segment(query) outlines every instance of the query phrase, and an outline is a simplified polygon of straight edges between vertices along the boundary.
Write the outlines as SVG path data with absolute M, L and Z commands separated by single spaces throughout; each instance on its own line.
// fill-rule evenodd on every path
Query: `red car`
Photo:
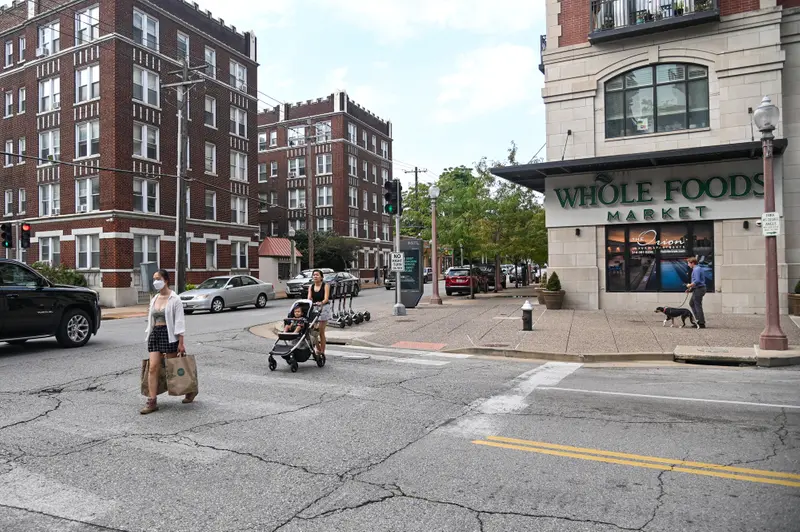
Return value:
M 455 293 L 470 293 L 470 278 L 472 282 L 472 289 L 473 293 L 484 292 L 488 292 L 488 283 L 485 275 L 477 268 L 472 268 L 472 275 L 470 275 L 468 267 L 455 267 L 448 269 L 445 275 L 445 284 L 446 294 L 449 296 Z

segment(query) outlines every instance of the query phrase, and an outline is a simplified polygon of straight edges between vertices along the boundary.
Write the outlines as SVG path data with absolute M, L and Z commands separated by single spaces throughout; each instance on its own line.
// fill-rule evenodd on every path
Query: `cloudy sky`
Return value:
M 444 167 L 473 163 L 483 156 L 501 160 L 513 139 L 519 145 L 520 159 L 529 160 L 545 142 L 542 96 L 543 76 L 539 71 L 539 35 L 545 33 L 544 1 L 538 0 L 272 0 L 261 1 L 225 0 L 196 0 L 201 6 L 242 30 L 252 29 L 258 38 L 260 68 L 258 89 L 279 101 L 294 102 L 323 96 L 337 90 L 346 90 L 352 98 L 379 116 L 393 120 L 395 175 L 411 178 L 401 172 L 416 165 L 430 170 L 421 180 L 430 182 Z M 262 94 L 263 106 L 276 104 Z

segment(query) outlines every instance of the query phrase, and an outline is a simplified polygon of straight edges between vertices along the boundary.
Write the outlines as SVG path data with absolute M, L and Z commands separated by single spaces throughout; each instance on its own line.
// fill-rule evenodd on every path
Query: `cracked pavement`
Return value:
M 800 406 L 800 371 L 789 369 L 691 367 L 668 364 L 579 367 L 556 385 L 568 390 L 533 389 L 506 412 L 480 408 L 488 399 L 507 395 L 538 362 L 503 359 L 423 357 L 389 350 L 351 359 L 333 354 L 324 369 L 305 363 L 295 375 L 281 359 L 275 373 L 268 371 L 266 353 L 272 343 L 242 330 L 286 311 L 281 307 L 188 317 L 190 353 L 198 357 L 200 394 L 194 404 L 182 405 L 179 398 L 160 396 L 161 411 L 140 417 L 139 374 L 142 356 L 142 319 L 108 321 L 86 349 L 65 351 L 49 341 L 33 342 L 23 348 L 0 345 L 0 530 L 5 532 L 100 531 L 454 531 L 668 531 L 793 530 L 800 521 L 800 487 L 782 486 L 477 445 L 472 440 L 499 436 L 642 455 L 800 474 L 800 409 L 754 406 L 750 403 Z M 658 399 L 652 396 L 690 397 L 742 403 L 680 402 Z M 573 394 L 570 389 L 642 394 L 650 397 Z

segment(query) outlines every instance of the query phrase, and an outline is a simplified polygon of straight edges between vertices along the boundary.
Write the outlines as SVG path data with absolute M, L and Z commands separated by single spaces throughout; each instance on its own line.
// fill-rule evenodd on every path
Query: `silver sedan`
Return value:
M 191 314 L 197 310 L 209 311 L 214 314 L 226 308 L 235 308 L 243 306 L 253 305 L 257 308 L 264 308 L 269 300 L 274 300 L 276 296 L 273 284 L 262 281 L 248 275 L 238 275 L 234 276 L 224 276 L 209 278 L 194 289 L 179 294 L 186 314 Z

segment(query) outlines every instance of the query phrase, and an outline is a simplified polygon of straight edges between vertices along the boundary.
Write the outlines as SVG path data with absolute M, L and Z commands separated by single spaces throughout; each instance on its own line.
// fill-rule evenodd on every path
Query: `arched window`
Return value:
M 625 72 L 605 83 L 605 137 L 611 138 L 709 127 L 709 95 L 708 72 L 705 66 L 687 64 L 659 64 Z

